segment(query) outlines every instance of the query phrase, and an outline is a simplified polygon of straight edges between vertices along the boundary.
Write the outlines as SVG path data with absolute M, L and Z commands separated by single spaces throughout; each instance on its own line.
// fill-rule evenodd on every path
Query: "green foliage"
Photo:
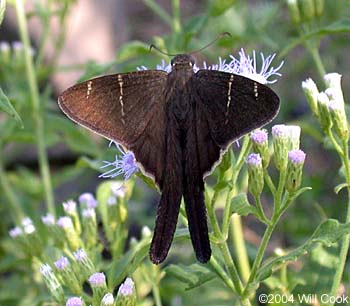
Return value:
M 73 295 L 81 296 L 87 305 L 100 305 L 100 295 L 109 292 L 115 294 L 127 277 L 132 277 L 136 290 L 128 301 L 132 305 L 237 305 L 258 305 L 257 296 L 262 289 L 269 293 L 288 294 L 311 293 L 336 295 L 340 286 L 349 286 L 349 264 L 346 260 L 350 239 L 350 175 L 348 139 L 336 129 L 337 120 L 342 120 L 343 127 L 348 127 L 349 107 L 342 105 L 342 116 L 332 116 L 328 104 L 323 110 L 330 124 L 320 127 L 318 96 L 307 90 L 305 99 L 300 84 L 307 77 L 315 78 L 318 92 L 330 87 L 323 78 L 327 71 L 338 71 L 348 80 L 349 62 L 341 55 L 349 48 L 350 8 L 348 1 L 307 1 L 297 0 L 292 8 L 284 1 L 209 0 L 198 4 L 191 14 L 187 13 L 186 1 L 171 0 L 169 6 L 163 8 L 155 0 L 144 0 L 137 4 L 148 8 L 162 34 L 146 42 L 138 36 L 119 47 L 113 60 L 106 63 L 89 61 L 80 66 L 80 81 L 111 72 L 134 71 L 138 65 L 153 69 L 163 55 L 149 47 L 152 43 L 165 52 L 180 53 L 199 49 L 224 32 L 230 32 L 232 36 L 226 37 L 195 55 L 211 64 L 220 56 L 229 62 L 229 54 L 237 55 L 237 50 L 244 47 L 246 53 L 256 50 L 257 68 L 262 63 L 259 53 L 277 53 L 278 61 L 284 60 L 281 80 L 273 87 L 281 98 L 281 111 L 274 123 L 285 122 L 302 126 L 301 147 L 307 154 L 300 187 L 285 189 L 289 177 L 286 150 L 281 150 L 285 166 L 275 166 L 276 152 L 283 148 L 266 145 L 267 161 L 263 168 L 264 185 L 262 193 L 248 194 L 253 178 L 244 165 L 247 155 L 256 150 L 247 136 L 227 151 L 214 173 L 206 181 L 206 202 L 213 254 L 208 264 L 204 265 L 195 262 L 190 242 L 185 209 L 181 208 L 180 222 L 168 260 L 161 266 L 152 265 L 148 258 L 155 208 L 154 204 L 159 191 L 152 180 L 139 172 L 127 181 L 106 180 L 95 183 L 103 160 L 122 158 L 117 151 L 70 121 L 58 111 L 54 89 L 50 80 L 53 73 L 77 68 L 76 63 L 70 67 L 58 67 L 57 60 L 64 45 L 69 23 L 68 16 L 76 1 L 37 1 L 30 11 L 24 11 L 23 1 L 0 1 L 0 25 L 2 29 L 6 6 L 12 6 L 16 14 L 21 44 L 0 44 L 0 210 L 2 217 L 0 228 L 0 305 L 64 305 L 67 298 Z M 82 214 L 88 208 L 81 203 L 74 213 L 65 212 L 57 202 L 76 197 L 86 190 L 96 194 L 98 205 L 89 221 Z M 101 292 L 86 290 L 87 279 L 93 273 L 104 271 L 108 287 Z M 29 44 L 28 21 L 34 18 L 44 29 L 34 53 Z M 72 219 L 73 227 L 66 230 L 55 224 L 45 225 L 40 218 L 50 212 L 56 220 L 63 215 Z M 71 279 L 54 267 L 54 262 L 64 254 L 72 264 Z M 39 272 L 43 263 L 50 265 L 59 285 L 54 292 L 47 277 Z M 84 249 L 89 257 L 83 265 L 79 264 L 73 254 L 77 247 Z M 140 24 L 126 24 L 132 36 L 135 27 L 149 28 L 148 20 L 140 20 Z M 23 234 L 9 238 L 8 230 L 17 225 Z M 348 87 L 342 88 L 338 88 L 346 103 L 350 93 Z M 31 216 L 35 230 L 22 223 L 25 216 Z M 62 148 L 69 152 L 67 161 L 58 159 Z M 121 198 L 115 195 L 116 184 L 125 193 Z M 59 28 L 53 31 L 52 20 L 59 20 Z M 51 58 L 47 57 L 47 50 L 55 50 Z M 128 299 L 119 295 L 118 303 Z M 271 246 L 279 247 L 272 253 Z

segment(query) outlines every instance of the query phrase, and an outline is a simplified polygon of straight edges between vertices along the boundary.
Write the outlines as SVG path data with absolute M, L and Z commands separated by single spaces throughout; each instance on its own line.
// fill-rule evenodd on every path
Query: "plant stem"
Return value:
M 342 239 L 341 247 L 339 257 L 339 261 L 332 284 L 330 296 L 336 296 L 342 279 L 343 274 L 350 243 L 350 234 L 346 234 Z M 345 170 L 346 182 L 348 185 L 347 189 L 348 193 L 348 198 L 346 218 L 345 222 L 348 223 L 350 222 L 350 173 L 349 154 L 348 149 L 349 151 L 347 140 L 342 140 L 342 152 L 343 150 L 342 160 Z M 334 303 L 330 303 L 329 305 L 334 305 Z
M 4 167 L 3 161 L 0 153 L 0 185 L 2 189 L 4 194 L 9 202 L 10 207 L 11 207 L 10 211 L 13 216 L 13 220 L 16 224 L 20 224 L 21 220 L 24 218 L 24 214 L 20 205 L 16 197 L 16 195 L 12 189 L 7 179 Z
M 213 254 L 210 259 L 210 263 L 212 267 L 227 286 L 228 287 L 234 292 L 236 292 L 235 288 L 232 281 L 228 276 L 224 270 L 217 261 Z
M 171 27 L 173 26 L 172 18 L 170 17 L 168 13 L 161 8 L 158 4 L 153 1 L 155 0 L 143 0 L 144 3 L 161 19 L 167 24 Z
M 48 212 L 55 216 L 55 212 L 53 192 L 46 149 L 44 137 L 44 130 L 45 130 L 42 113 L 40 106 L 39 94 L 37 80 L 32 59 L 30 52 L 30 44 L 27 24 L 23 2 L 22 0 L 16 0 L 15 5 L 20 35 L 24 48 L 24 52 L 26 67 L 26 74 L 30 92 L 32 107 L 32 114 L 35 126 L 39 164 L 41 176 L 43 181 L 46 203 Z
M 172 0 L 173 16 L 173 20 L 172 24 L 173 32 L 175 33 L 179 33 L 181 30 L 180 13 L 180 0 Z
M 155 305 L 158 306 L 162 306 L 161 298 L 160 297 L 159 286 L 154 284 L 152 287 L 152 291 L 154 299 Z

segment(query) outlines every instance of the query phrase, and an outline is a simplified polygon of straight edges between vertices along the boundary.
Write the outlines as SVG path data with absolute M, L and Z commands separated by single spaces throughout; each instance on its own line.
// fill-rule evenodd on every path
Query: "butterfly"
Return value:
M 78 84 L 64 91 L 58 98 L 59 107 L 70 119 L 94 132 L 122 145 L 128 150 L 132 151 L 143 173 L 151 177 L 161 192 L 150 250 L 150 258 L 153 263 L 158 264 L 164 261 L 170 248 L 175 231 L 182 197 L 184 200 L 191 240 L 198 262 L 205 263 L 210 259 L 211 253 L 204 198 L 204 180 L 213 170 L 230 144 L 249 132 L 270 122 L 279 111 L 279 98 L 270 88 L 251 79 L 230 73 L 214 70 L 200 70 L 194 72 L 194 58 L 187 54 L 178 54 L 171 61 L 172 69 L 170 73 L 158 70 L 148 70 L 102 76 Z

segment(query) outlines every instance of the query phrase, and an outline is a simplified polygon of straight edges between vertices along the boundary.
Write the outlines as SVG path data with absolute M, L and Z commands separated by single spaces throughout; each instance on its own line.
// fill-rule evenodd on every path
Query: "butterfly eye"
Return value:
M 172 67 L 175 66 L 175 62 L 173 58 L 171 61 L 171 65 Z

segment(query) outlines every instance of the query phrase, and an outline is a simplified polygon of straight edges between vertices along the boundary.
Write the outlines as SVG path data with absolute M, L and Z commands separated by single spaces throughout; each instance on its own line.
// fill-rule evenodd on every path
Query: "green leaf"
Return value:
M 279 265 L 287 262 L 294 261 L 298 260 L 298 258 L 310 252 L 316 245 L 320 243 L 328 247 L 334 243 L 346 234 L 350 234 L 350 223 L 344 224 L 339 223 L 337 220 L 332 219 L 328 219 L 328 220 L 319 225 L 309 240 L 308 240 L 302 245 L 294 250 L 283 256 L 275 258 L 271 260 L 265 264 L 258 270 L 256 278 L 256 282 L 262 281 L 269 277 L 273 272 L 274 270 L 278 269 Z
M 86 66 L 84 74 L 78 79 L 78 83 L 92 78 L 100 75 L 106 74 L 111 68 L 115 63 L 115 62 L 106 63 L 104 64 L 100 64 L 94 61 L 89 61 Z
M 249 214 L 253 214 L 258 217 L 258 213 L 256 207 L 249 204 L 249 202 L 245 193 L 241 193 L 234 197 L 231 201 L 231 206 L 230 210 L 231 214 L 236 213 L 239 215 L 243 216 L 247 216 Z
M 186 290 L 194 289 L 211 280 L 217 275 L 205 266 L 196 263 L 189 266 L 187 266 L 180 264 L 175 264 L 177 265 L 172 264 L 168 266 L 165 270 L 167 274 L 171 275 L 187 285 Z
M 6 0 L 0 0 L 0 26 L 4 18 L 6 7 Z
M 16 121 L 18 126 L 21 128 L 23 128 L 23 124 L 22 120 L 14 108 L 9 100 L 0 87 L 0 109 L 7 113 L 10 116 Z
M 337 194 L 344 188 L 345 188 L 349 186 L 347 183 L 342 183 L 338 185 L 334 188 L 334 192 Z
M 210 4 L 209 12 L 211 16 L 219 16 L 223 14 L 235 4 L 236 0 L 212 0 Z
M 310 32 L 295 39 L 289 42 L 285 48 L 280 52 L 279 57 L 281 58 L 285 57 L 288 52 L 309 39 L 315 37 L 319 36 L 320 37 L 330 34 L 345 33 L 350 32 L 350 19 L 343 19 L 335 22 L 327 26 L 314 31 Z
M 123 45 L 118 51 L 118 55 L 117 56 L 118 62 L 123 62 L 132 58 L 138 57 L 140 55 L 144 54 L 148 54 L 150 51 L 150 46 L 140 41 L 132 41 L 128 43 Z

